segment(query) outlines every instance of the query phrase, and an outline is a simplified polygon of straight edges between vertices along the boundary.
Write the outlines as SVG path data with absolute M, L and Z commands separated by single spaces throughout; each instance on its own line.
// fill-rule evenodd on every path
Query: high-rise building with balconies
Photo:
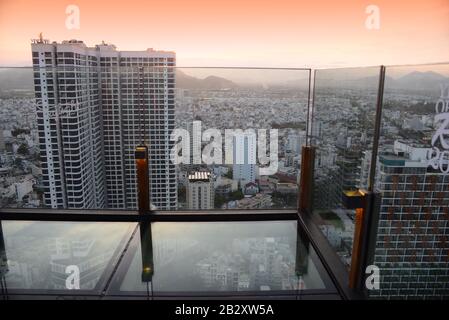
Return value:
M 134 150 L 137 145 L 143 143 L 149 146 L 150 184 L 152 203 L 159 209 L 175 209 L 177 205 L 177 191 L 175 165 L 169 160 L 172 144 L 170 134 L 174 127 L 175 53 L 150 49 L 143 51 L 117 51 L 115 46 L 103 43 L 94 47 L 87 47 L 82 41 L 72 40 L 59 43 L 38 39 L 32 43 L 35 90 L 38 107 L 37 114 L 40 150 L 42 162 L 45 192 L 44 205 L 54 208 L 135 208 L 137 204 L 136 179 L 134 160 Z

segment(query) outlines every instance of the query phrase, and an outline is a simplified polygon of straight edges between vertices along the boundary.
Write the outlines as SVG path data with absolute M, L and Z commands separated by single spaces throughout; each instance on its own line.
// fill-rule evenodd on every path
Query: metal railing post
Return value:
M 150 212 L 150 194 L 149 177 L 148 154 L 148 146 L 137 146 L 135 150 L 136 171 L 137 181 L 138 207 L 139 214 L 144 214 Z
M 305 212 L 310 213 L 312 209 L 313 191 L 313 178 L 315 154 L 315 147 L 308 145 L 302 147 L 301 166 L 299 189 L 298 206 L 299 212 Z
M 365 291 L 364 281 L 365 270 L 371 262 L 375 247 L 375 240 L 379 208 L 378 203 L 379 195 L 376 193 L 359 189 L 356 191 L 344 192 L 343 197 L 344 206 L 348 209 L 355 209 L 354 227 L 354 235 L 352 252 L 351 257 L 351 264 L 349 274 L 349 287 L 354 290 Z

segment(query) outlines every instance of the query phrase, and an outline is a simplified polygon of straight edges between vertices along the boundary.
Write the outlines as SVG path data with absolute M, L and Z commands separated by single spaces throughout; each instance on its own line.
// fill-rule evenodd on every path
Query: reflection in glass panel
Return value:
M 2 289 L 12 293 L 18 290 L 35 289 L 44 290 L 49 293 L 53 290 L 64 290 L 73 289 L 99 291 L 102 284 L 108 275 L 106 270 L 111 271 L 111 267 L 115 264 L 136 223 L 66 222 L 39 222 L 17 221 L 1 221 L 0 226 L 0 251 L 2 255 L 1 273 L 2 279 Z M 72 277 L 79 273 L 79 283 Z M 76 290 L 70 292 L 76 295 Z
M 376 67 L 364 68 L 317 70 L 315 74 L 314 101 L 312 129 L 312 145 L 316 146 L 313 207 L 314 219 L 319 223 L 320 228 L 344 263 L 349 267 L 351 260 L 355 210 L 349 210 L 345 208 L 342 202 L 343 191 L 355 191 L 360 188 L 366 189 L 368 185 L 368 178 L 373 140 L 377 93 L 380 68 Z
M 262 291 L 299 291 L 319 289 L 333 289 L 326 274 L 315 253 L 301 231 L 297 229 L 297 223 L 293 221 L 283 222 L 232 222 L 172 223 L 160 222 L 140 225 L 140 233 L 134 239 L 112 283 L 111 294 L 143 294 L 154 295 L 171 293 L 186 294 L 197 292 L 247 292 L 256 293 Z
M 370 296 L 383 298 L 406 297 L 435 298 L 449 295 L 449 147 L 449 136 L 446 132 L 449 128 L 449 64 L 401 67 L 387 67 L 379 149 L 375 182 L 376 188 L 381 194 L 380 208 L 374 264 L 380 267 L 380 290 L 370 291 Z

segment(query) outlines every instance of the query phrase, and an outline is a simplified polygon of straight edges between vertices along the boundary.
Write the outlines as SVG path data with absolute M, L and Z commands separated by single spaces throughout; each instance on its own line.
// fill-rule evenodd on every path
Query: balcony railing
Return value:
M 3 297 L 76 295 L 100 298 L 123 297 L 145 298 L 194 297 L 281 297 L 286 299 L 331 298 L 416 298 L 449 298 L 449 156 L 448 139 L 449 64 L 315 70 L 293 69 L 142 67 L 110 67 L 6 68 L 0 71 L 0 138 L 1 210 L 5 257 L 2 279 Z M 61 268 L 76 265 L 80 270 L 80 290 L 70 290 L 60 281 L 68 279 Z M 226 135 L 227 130 L 247 130 Z M 33 257 L 42 250 L 39 263 Z M 139 168 L 136 158 L 146 162 Z

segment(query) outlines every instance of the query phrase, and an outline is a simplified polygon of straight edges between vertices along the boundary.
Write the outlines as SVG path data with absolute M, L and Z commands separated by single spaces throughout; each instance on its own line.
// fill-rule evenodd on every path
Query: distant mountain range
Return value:
M 238 85 L 231 81 L 227 79 L 221 77 L 213 76 L 209 76 L 203 79 L 200 79 L 186 74 L 180 70 L 176 70 L 176 87 L 184 89 L 203 89 L 212 90 L 229 89 L 233 89 L 239 87 Z
M 391 89 L 430 90 L 439 90 L 439 84 L 445 82 L 449 82 L 449 78 L 433 71 L 423 72 L 415 71 L 395 79 L 386 75 L 386 88 Z M 242 86 L 225 78 L 211 75 L 203 79 L 191 76 L 178 69 L 176 72 L 176 87 L 184 89 L 194 89 L 213 90 L 234 89 Z M 15 91 L 34 90 L 32 68 L 2 68 L 0 71 L 0 91 Z M 378 76 L 352 78 L 346 81 L 337 70 L 332 74 L 327 74 L 326 78 L 320 78 L 319 73 L 316 80 L 316 85 L 320 86 L 339 87 L 354 87 L 358 88 L 363 87 L 377 88 L 378 80 Z M 297 86 L 301 83 L 305 83 L 307 79 L 300 79 L 296 81 L 288 80 L 283 83 L 279 83 L 275 86 L 284 86 L 288 87 Z
M 406 88 L 411 90 L 428 89 L 438 89 L 440 84 L 444 82 L 449 82 L 449 78 L 442 75 L 438 73 L 430 71 L 426 72 L 420 72 L 414 71 L 395 80 L 391 78 L 386 79 L 388 85 L 395 89 L 395 87 L 402 88 Z
M 227 79 L 211 75 L 203 79 L 197 78 L 186 74 L 180 70 L 176 70 L 176 85 L 178 88 L 189 89 L 204 89 L 211 90 L 230 89 L 237 88 L 238 85 Z M 0 71 L 0 91 L 25 90 L 34 90 L 33 77 L 33 73 L 31 68 L 2 68 Z
M 418 90 L 439 90 L 439 84 L 449 82 L 449 77 L 446 77 L 438 73 L 430 71 L 426 72 L 413 71 L 413 72 L 407 74 L 396 79 L 386 75 L 385 80 L 385 88 L 388 90 L 398 89 L 415 91 Z M 355 87 L 366 87 L 377 88 L 379 80 L 379 76 L 370 76 L 351 80 L 347 82 L 343 81 L 341 85 L 338 81 L 329 81 L 329 85 L 338 87 L 342 85 L 348 86 L 352 85 Z

